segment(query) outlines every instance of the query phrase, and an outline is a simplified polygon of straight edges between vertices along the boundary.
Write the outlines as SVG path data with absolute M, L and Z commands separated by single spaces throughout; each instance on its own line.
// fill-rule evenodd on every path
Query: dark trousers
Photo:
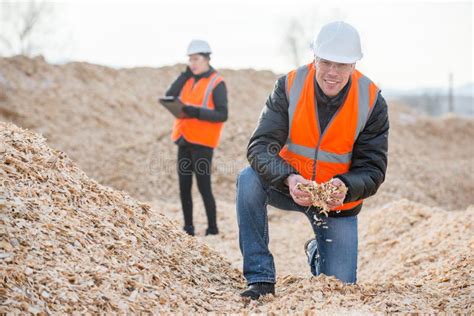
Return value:
M 213 153 L 213 149 L 208 147 L 192 144 L 178 145 L 178 154 L 177 167 L 179 179 L 180 196 L 184 217 L 185 226 L 193 226 L 193 211 L 192 190 L 193 173 L 196 177 L 197 183 L 199 191 L 203 199 L 204 204 L 208 221 L 208 227 L 217 227 L 216 218 L 216 206 L 211 187 L 211 166 Z

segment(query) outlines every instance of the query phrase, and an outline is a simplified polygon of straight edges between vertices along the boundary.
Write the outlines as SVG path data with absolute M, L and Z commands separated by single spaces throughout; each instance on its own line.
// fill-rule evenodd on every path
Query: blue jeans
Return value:
M 239 230 L 239 243 L 241 252 L 243 256 L 243 272 L 248 284 L 259 282 L 276 283 L 275 270 L 273 257 L 268 247 L 269 241 L 269 236 L 267 210 L 267 204 L 283 210 L 302 212 L 307 215 L 315 234 L 316 241 L 310 244 L 308 263 L 314 275 L 324 274 L 330 276 L 334 276 L 344 282 L 349 283 L 356 283 L 358 244 L 357 216 L 332 218 L 325 217 L 315 220 L 314 208 L 303 207 L 295 203 L 290 196 L 271 187 L 265 186 L 258 175 L 250 166 L 240 172 L 237 179 L 237 215 Z

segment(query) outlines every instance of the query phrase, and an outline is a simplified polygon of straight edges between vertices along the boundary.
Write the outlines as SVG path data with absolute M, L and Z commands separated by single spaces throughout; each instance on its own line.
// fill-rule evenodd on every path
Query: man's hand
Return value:
M 297 189 L 297 187 L 296 187 L 298 183 L 307 184 L 311 183 L 311 181 L 306 179 L 300 175 L 296 174 L 291 174 L 284 182 L 288 185 L 290 194 L 295 202 L 299 205 L 304 206 L 310 206 L 312 205 L 311 198 L 311 194 Z
M 338 192 L 339 193 L 335 193 L 331 196 L 333 201 L 329 201 L 327 204 L 329 208 L 329 209 L 333 210 L 338 207 L 342 205 L 344 200 L 346 196 L 346 193 Z M 332 185 L 333 185 L 337 187 L 346 187 L 344 183 L 344 182 L 337 178 L 334 178 L 330 180 Z

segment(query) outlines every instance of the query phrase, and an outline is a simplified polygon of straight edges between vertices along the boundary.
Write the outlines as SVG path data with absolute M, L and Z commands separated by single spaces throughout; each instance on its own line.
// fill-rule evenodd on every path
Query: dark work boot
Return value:
M 311 257 L 313 253 L 314 250 L 313 250 L 316 246 L 316 238 L 315 240 L 314 238 L 307 241 L 304 246 L 305 253 L 308 259 L 308 261 L 311 261 Z
M 311 273 L 314 275 L 319 275 L 320 271 L 319 270 L 319 264 L 320 256 L 318 250 L 317 240 L 315 239 L 311 239 L 306 242 L 304 247 L 305 253 L 307 257 L 308 263 L 310 265 Z
M 264 295 L 270 294 L 275 295 L 275 292 L 274 283 L 253 283 L 255 284 L 250 284 L 248 288 L 239 295 L 244 298 L 249 298 L 253 300 L 257 300 L 259 298 Z
M 206 228 L 206 234 L 205 232 L 206 237 L 208 235 L 217 235 L 219 232 L 217 227 L 216 226 L 212 227 L 213 226 Z
M 194 236 L 194 226 L 190 225 L 191 226 L 184 226 L 184 228 L 183 228 L 185 232 L 189 235 Z

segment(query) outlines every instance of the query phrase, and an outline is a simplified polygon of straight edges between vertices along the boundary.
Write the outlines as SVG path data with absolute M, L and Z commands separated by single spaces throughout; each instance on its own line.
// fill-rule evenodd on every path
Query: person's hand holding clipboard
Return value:
M 176 98 L 172 96 L 164 96 L 166 97 L 159 98 L 159 102 L 174 116 L 177 118 L 187 118 L 188 116 L 184 113 L 183 109 L 186 105 L 182 103 L 179 98 Z

